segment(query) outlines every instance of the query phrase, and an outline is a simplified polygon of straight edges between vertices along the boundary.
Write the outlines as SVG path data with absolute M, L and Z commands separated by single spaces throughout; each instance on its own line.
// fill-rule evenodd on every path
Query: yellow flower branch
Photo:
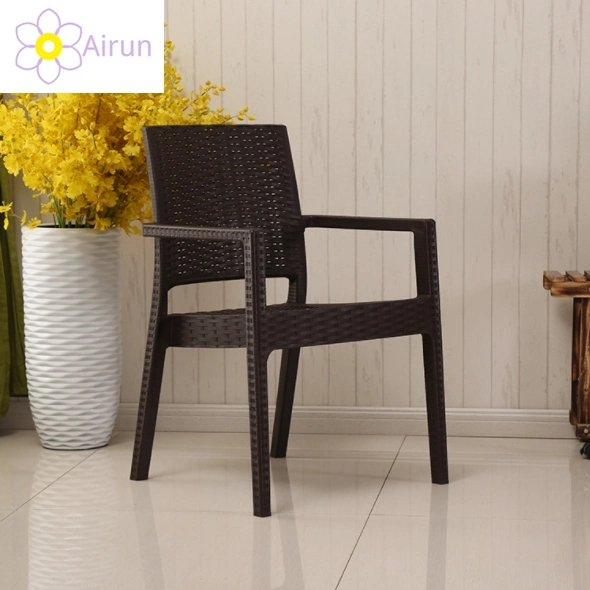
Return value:
M 181 82 L 181 76 L 169 60 L 174 47 L 170 41 L 165 41 L 164 92 L 148 94 L 53 94 L 45 96 L 22 94 L 0 105 L 0 152 L 10 173 L 16 175 L 22 172 L 24 184 L 35 191 L 34 197 L 46 195 L 40 212 L 51 214 L 59 227 L 91 227 L 102 229 L 119 226 L 128 232 L 138 232 L 137 222 L 142 223 L 151 220 L 151 207 L 147 167 L 141 130 L 146 125 L 201 124 L 232 124 L 236 120 L 252 119 L 246 106 L 236 115 L 226 114 L 222 108 L 212 109 L 210 105 L 213 96 L 217 96 L 226 89 L 207 81 L 198 93 L 185 94 Z M 0 209 L 8 223 L 8 210 Z

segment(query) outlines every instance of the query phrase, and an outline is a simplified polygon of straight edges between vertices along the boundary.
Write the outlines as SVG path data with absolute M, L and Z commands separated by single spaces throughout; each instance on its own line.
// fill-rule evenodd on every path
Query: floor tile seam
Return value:
M 560 457 L 548 458 L 513 455 L 495 456 L 484 454 L 463 455 L 449 454 L 449 467 L 475 466 L 479 465 L 490 466 L 516 466 L 523 467 L 523 466 L 539 468 L 543 467 L 550 468 L 567 467 L 573 461 L 577 461 L 579 457 Z M 400 462 L 407 463 L 414 462 L 422 464 L 429 462 L 429 454 L 419 455 L 400 454 L 397 458 Z
M 96 449 L 89 449 L 90 453 L 84 457 L 77 463 L 62 473 L 52 481 L 24 502 L 18 506 L 17 510 L 19 510 L 28 504 L 29 504 L 41 494 L 42 494 L 48 489 L 74 470 L 78 468 L 97 452 L 105 447 L 101 447 Z
M 365 520 L 354 545 L 352 549 L 336 585 L 335 590 L 338 590 L 348 568 L 354 554 L 358 546 L 366 528 L 371 517 L 374 509 L 383 490 L 395 463 L 396 460 L 406 440 L 407 436 L 404 436 L 396 454 L 392 461 L 389 469 L 383 480 L 383 482 L 379 490 L 371 507 L 371 509 Z
M 52 508 L 32 506 L 37 513 L 47 512 L 67 512 L 84 513 L 107 514 L 113 513 L 120 514 L 138 514 L 136 515 L 158 514 L 181 515 L 179 514 L 192 515 L 200 514 L 213 515 L 241 516 L 250 517 L 254 520 L 258 520 L 258 517 L 254 517 L 251 510 L 244 509 L 242 512 L 237 510 L 229 511 L 219 509 L 217 510 L 184 510 L 162 509 L 146 509 L 131 507 L 127 508 L 121 507 L 116 507 L 110 508 L 104 507 L 88 506 L 88 508 L 79 508 L 71 509 L 60 507 Z M 293 516 L 315 516 L 315 514 L 301 515 L 292 513 Z
M 380 455 L 370 454 L 363 455 L 356 453 L 339 453 L 320 455 L 311 453 L 308 455 L 290 455 L 285 458 L 277 459 L 271 458 L 270 466 L 279 465 L 283 462 L 287 463 L 305 461 L 340 461 L 384 462 L 391 462 L 398 459 L 397 454 Z M 220 452 L 206 453 L 188 452 L 178 456 L 181 459 L 222 459 L 251 460 L 250 452 L 246 453 L 231 453 Z M 172 451 L 166 451 L 167 454 L 177 454 Z
M 27 507 L 27 504 L 29 504 L 30 500 L 26 502 L 25 502 L 17 507 L 8 514 L 7 516 L 0 520 L 0 528 L 2 524 L 2 523 L 13 517 L 21 510 Z
M 93 452 L 88 455 L 80 460 L 80 462 L 70 468 L 55 479 L 49 483 L 36 493 L 23 502 L 12 508 L 0 509 L 3 510 L 7 510 L 10 512 L 6 516 L 0 519 L 0 523 L 1 522 L 14 515 L 18 511 L 32 502 L 36 498 L 50 487 L 56 483 L 66 475 L 78 467 L 90 457 L 95 453 Z
M 580 453 L 566 454 L 565 452 L 563 455 L 557 454 L 540 453 L 536 455 L 524 451 L 521 453 L 493 453 L 477 451 L 448 451 L 449 458 L 459 459 L 463 457 L 476 457 L 505 459 L 505 458 L 541 460 L 546 459 L 552 462 L 571 460 L 573 459 L 582 461 L 586 460 L 578 454 Z M 400 459 L 407 457 L 423 458 L 426 459 L 430 456 L 428 451 L 399 451 Z
M 349 511 L 331 511 L 325 510 L 317 511 L 299 510 L 292 510 L 276 511 L 272 512 L 271 518 L 274 516 L 293 516 L 297 518 L 301 517 L 302 518 L 323 517 L 340 519 L 341 518 L 347 519 L 352 518 L 368 518 L 371 513 L 364 511 L 353 512 Z
M 347 465 L 360 464 L 375 464 L 379 463 L 384 464 L 389 464 L 396 460 L 395 456 L 386 458 L 382 457 L 368 457 L 336 456 L 331 457 L 293 457 L 288 459 L 288 463 L 295 465 L 299 463 L 303 463 L 314 466 L 321 463 L 332 463 L 335 465 L 349 464 Z
M 90 505 L 87 509 L 71 509 L 60 507 L 53 508 L 39 507 L 32 505 L 29 509 L 33 508 L 37 514 L 48 513 L 64 513 L 73 512 L 81 514 L 88 513 L 99 514 L 140 515 L 189 515 L 214 516 L 239 517 L 249 519 L 256 524 L 263 519 L 253 516 L 251 510 L 236 511 L 218 510 L 182 510 L 160 509 L 122 508 L 99 508 Z M 283 518 L 297 521 L 299 519 L 306 520 L 317 518 L 344 519 L 348 520 L 355 517 L 361 518 L 365 517 L 365 523 L 370 515 L 365 513 L 352 514 L 348 512 L 344 513 L 324 512 L 312 512 L 274 511 L 269 518 L 279 520 Z M 0 520 L 0 523 L 10 517 L 20 510 L 27 507 L 28 502 L 17 508 Z
M 538 518 L 497 517 L 483 516 L 458 516 L 454 515 L 446 516 L 435 516 L 434 518 L 429 514 L 396 514 L 376 512 L 370 514 L 372 517 L 395 518 L 416 518 L 432 520 L 434 519 L 438 520 L 457 521 L 463 520 L 468 521 L 489 521 L 506 522 L 529 523 L 550 523 L 571 524 L 575 522 L 574 518 L 566 519 L 552 518 L 548 519 Z
M 250 518 L 253 522 L 257 522 L 261 519 L 252 515 L 252 511 L 246 508 L 242 511 L 236 510 L 190 509 L 184 510 L 162 509 L 146 509 L 130 507 L 128 508 L 102 508 L 94 506 L 90 506 L 86 509 L 82 508 L 70 509 L 62 507 L 51 508 L 31 506 L 38 513 L 49 512 L 47 513 L 64 512 L 111 514 L 109 513 L 145 515 L 149 514 L 156 515 L 223 515 L 229 517 L 237 516 Z M 365 512 L 357 513 L 344 512 L 314 511 L 288 511 L 273 511 L 269 519 L 291 518 L 295 520 L 300 519 L 324 518 L 337 519 L 363 518 L 367 518 L 371 515 Z M 22 504 L 17 510 L 27 505 Z M 16 510 L 10 514 L 5 518 L 13 515 Z

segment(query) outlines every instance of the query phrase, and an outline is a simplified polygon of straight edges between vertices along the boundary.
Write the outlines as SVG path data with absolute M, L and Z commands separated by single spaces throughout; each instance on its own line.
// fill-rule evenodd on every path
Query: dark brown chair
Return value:
M 267 360 L 273 350 L 282 349 L 276 412 L 270 456 L 286 457 L 300 347 L 422 334 L 432 483 L 445 484 L 448 480 L 441 329 L 435 222 L 427 219 L 398 219 L 302 215 L 286 127 L 278 125 L 151 126 L 143 130 L 148 160 L 155 222 L 144 226 L 143 235 L 156 238 L 153 295 L 131 475 L 132 480 L 148 479 L 166 348 L 171 347 L 239 347 L 247 349 L 249 407 L 254 515 L 270 516 L 270 483 Z M 304 230 L 317 227 L 365 230 L 413 232 L 418 296 L 405 300 L 342 304 L 306 304 L 306 260 Z M 176 285 L 245 279 L 246 308 L 198 313 L 168 314 L 167 304 L 168 291 Z M 286 277 L 289 281 L 288 299 L 284 304 L 266 306 L 265 277 Z

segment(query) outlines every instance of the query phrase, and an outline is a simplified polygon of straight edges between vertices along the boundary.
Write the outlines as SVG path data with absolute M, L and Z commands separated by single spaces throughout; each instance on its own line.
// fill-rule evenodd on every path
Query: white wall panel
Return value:
M 496 0 L 495 12 L 494 85 L 492 90 L 494 98 L 493 155 L 492 266 L 492 407 L 518 407 L 519 334 L 519 271 L 521 159 L 520 149 L 522 82 L 522 0 Z
M 454 0 L 439 0 L 437 26 L 437 59 L 436 184 L 436 220 L 441 229 L 453 227 L 455 232 L 442 231 L 438 237 L 441 290 L 441 313 L 446 317 L 452 317 L 456 320 L 448 323 L 444 332 L 447 376 L 445 386 L 448 406 L 459 407 L 463 406 L 463 332 L 464 232 L 465 172 L 465 5 Z
M 549 265 L 560 270 L 574 268 L 577 262 L 577 187 L 579 130 L 580 36 L 581 0 L 571 0 L 567 2 L 553 2 L 551 108 L 551 127 L 549 177 L 550 188 L 549 199 Z M 550 301 L 548 362 L 549 366 L 548 393 L 548 408 L 565 408 L 572 394 L 568 382 L 571 378 L 571 371 L 568 365 L 571 336 L 571 305 L 569 301 Z
M 303 213 L 324 214 L 328 212 L 328 55 L 327 30 L 328 0 L 302 0 L 301 5 L 301 142 L 302 154 L 299 185 Z M 304 348 L 301 355 L 301 374 L 302 400 L 305 405 L 327 405 L 329 386 L 329 350 L 327 346 Z M 308 254 L 308 303 L 326 301 L 328 297 L 328 250 L 327 231 L 316 228 L 306 233 L 306 246 Z
M 274 8 L 273 31 L 274 47 L 273 51 L 274 59 L 274 99 L 273 110 L 275 123 L 286 125 L 289 133 L 289 138 L 296 174 L 300 175 L 302 159 L 301 128 L 301 115 L 302 111 L 301 98 L 302 88 L 301 79 L 302 75 L 301 66 L 301 4 L 290 0 L 278 0 L 273 4 Z M 275 296 L 277 303 L 286 301 L 288 289 L 288 284 L 287 280 L 275 281 Z M 298 374 L 295 395 L 295 403 L 302 404 L 302 379 L 300 370 Z M 274 370 L 278 378 L 280 363 L 280 353 L 273 353 L 275 365 Z M 275 397 L 275 392 L 271 392 L 269 398 L 273 404 Z
M 492 240 L 494 107 L 493 94 L 494 68 L 494 2 L 477 3 L 466 2 L 465 42 L 465 193 L 463 206 L 464 216 L 464 242 L 463 317 L 464 327 L 463 350 L 464 360 L 463 383 L 463 402 L 466 407 L 492 408 Z M 439 225 L 438 231 L 442 235 L 449 229 Z M 443 328 L 443 339 L 448 322 L 445 317 Z
M 356 21 L 356 79 L 357 85 L 356 108 L 356 215 L 379 217 L 383 216 L 383 54 L 384 0 L 366 0 L 357 6 Z M 383 299 L 383 236 L 381 232 L 358 231 L 356 239 L 357 256 L 356 277 L 356 293 L 358 301 L 378 301 Z M 381 340 L 358 343 L 356 353 L 356 372 L 357 404 L 364 406 L 383 406 L 383 348 Z
M 521 151 L 522 165 L 521 188 L 520 282 L 519 287 L 520 327 L 519 351 L 520 359 L 519 393 L 521 407 L 544 409 L 547 404 L 547 371 L 545 354 L 540 352 L 547 347 L 548 307 L 554 303 L 545 290 L 539 288 L 539 269 L 548 267 L 549 263 L 547 250 L 549 203 L 550 92 L 551 72 L 551 29 L 552 0 L 525 0 L 523 6 L 522 116 Z
M 578 199 L 577 264 L 578 268 L 590 270 L 590 232 L 586 230 L 590 225 L 590 182 L 590 77 L 587 73 L 590 69 L 590 3 L 586 2 L 582 4 L 581 31 L 580 85 L 579 118 L 578 173 Z
M 412 38 L 411 137 L 411 165 L 410 214 L 414 217 L 436 217 L 436 150 L 437 140 L 436 136 L 437 106 L 437 0 L 417 0 L 412 2 L 411 23 Z M 411 377 L 410 386 L 411 406 L 424 406 L 424 388 L 421 337 L 411 336 Z M 457 231 L 455 226 L 452 231 Z
M 356 92 L 357 88 L 356 69 L 356 0 L 344 0 L 337 4 L 328 2 L 328 169 L 328 213 L 332 215 L 356 215 L 356 116 Z M 356 301 L 356 232 L 335 230 L 328 232 L 328 260 L 334 260 L 337 256 L 342 264 L 329 264 L 328 273 L 329 302 L 338 303 Z M 329 347 L 329 379 L 328 400 L 330 405 L 343 406 L 356 406 L 356 343 L 345 343 Z
M 387 217 L 410 217 L 411 142 L 411 88 L 412 78 L 411 57 L 412 47 L 411 14 L 411 0 L 397 0 L 393 2 L 384 1 L 383 52 L 383 215 Z M 386 407 L 408 407 L 410 402 L 410 338 L 397 338 L 383 340 L 383 402 Z M 410 252 L 412 245 L 411 234 L 391 233 L 383 234 L 383 295 L 386 300 L 411 297 L 412 278 Z

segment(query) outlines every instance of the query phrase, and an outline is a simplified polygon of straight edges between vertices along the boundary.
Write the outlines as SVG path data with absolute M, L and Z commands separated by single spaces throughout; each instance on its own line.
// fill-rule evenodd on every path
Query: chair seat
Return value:
M 288 303 L 268 306 L 262 315 L 261 322 L 266 330 L 266 352 L 281 349 L 367 340 L 432 332 L 431 315 L 432 299 L 426 295 L 410 299 L 380 302 L 333 304 L 304 304 Z M 245 308 L 207 312 L 170 314 L 166 321 L 169 325 L 169 345 L 175 347 L 236 348 L 246 347 L 246 333 Z

